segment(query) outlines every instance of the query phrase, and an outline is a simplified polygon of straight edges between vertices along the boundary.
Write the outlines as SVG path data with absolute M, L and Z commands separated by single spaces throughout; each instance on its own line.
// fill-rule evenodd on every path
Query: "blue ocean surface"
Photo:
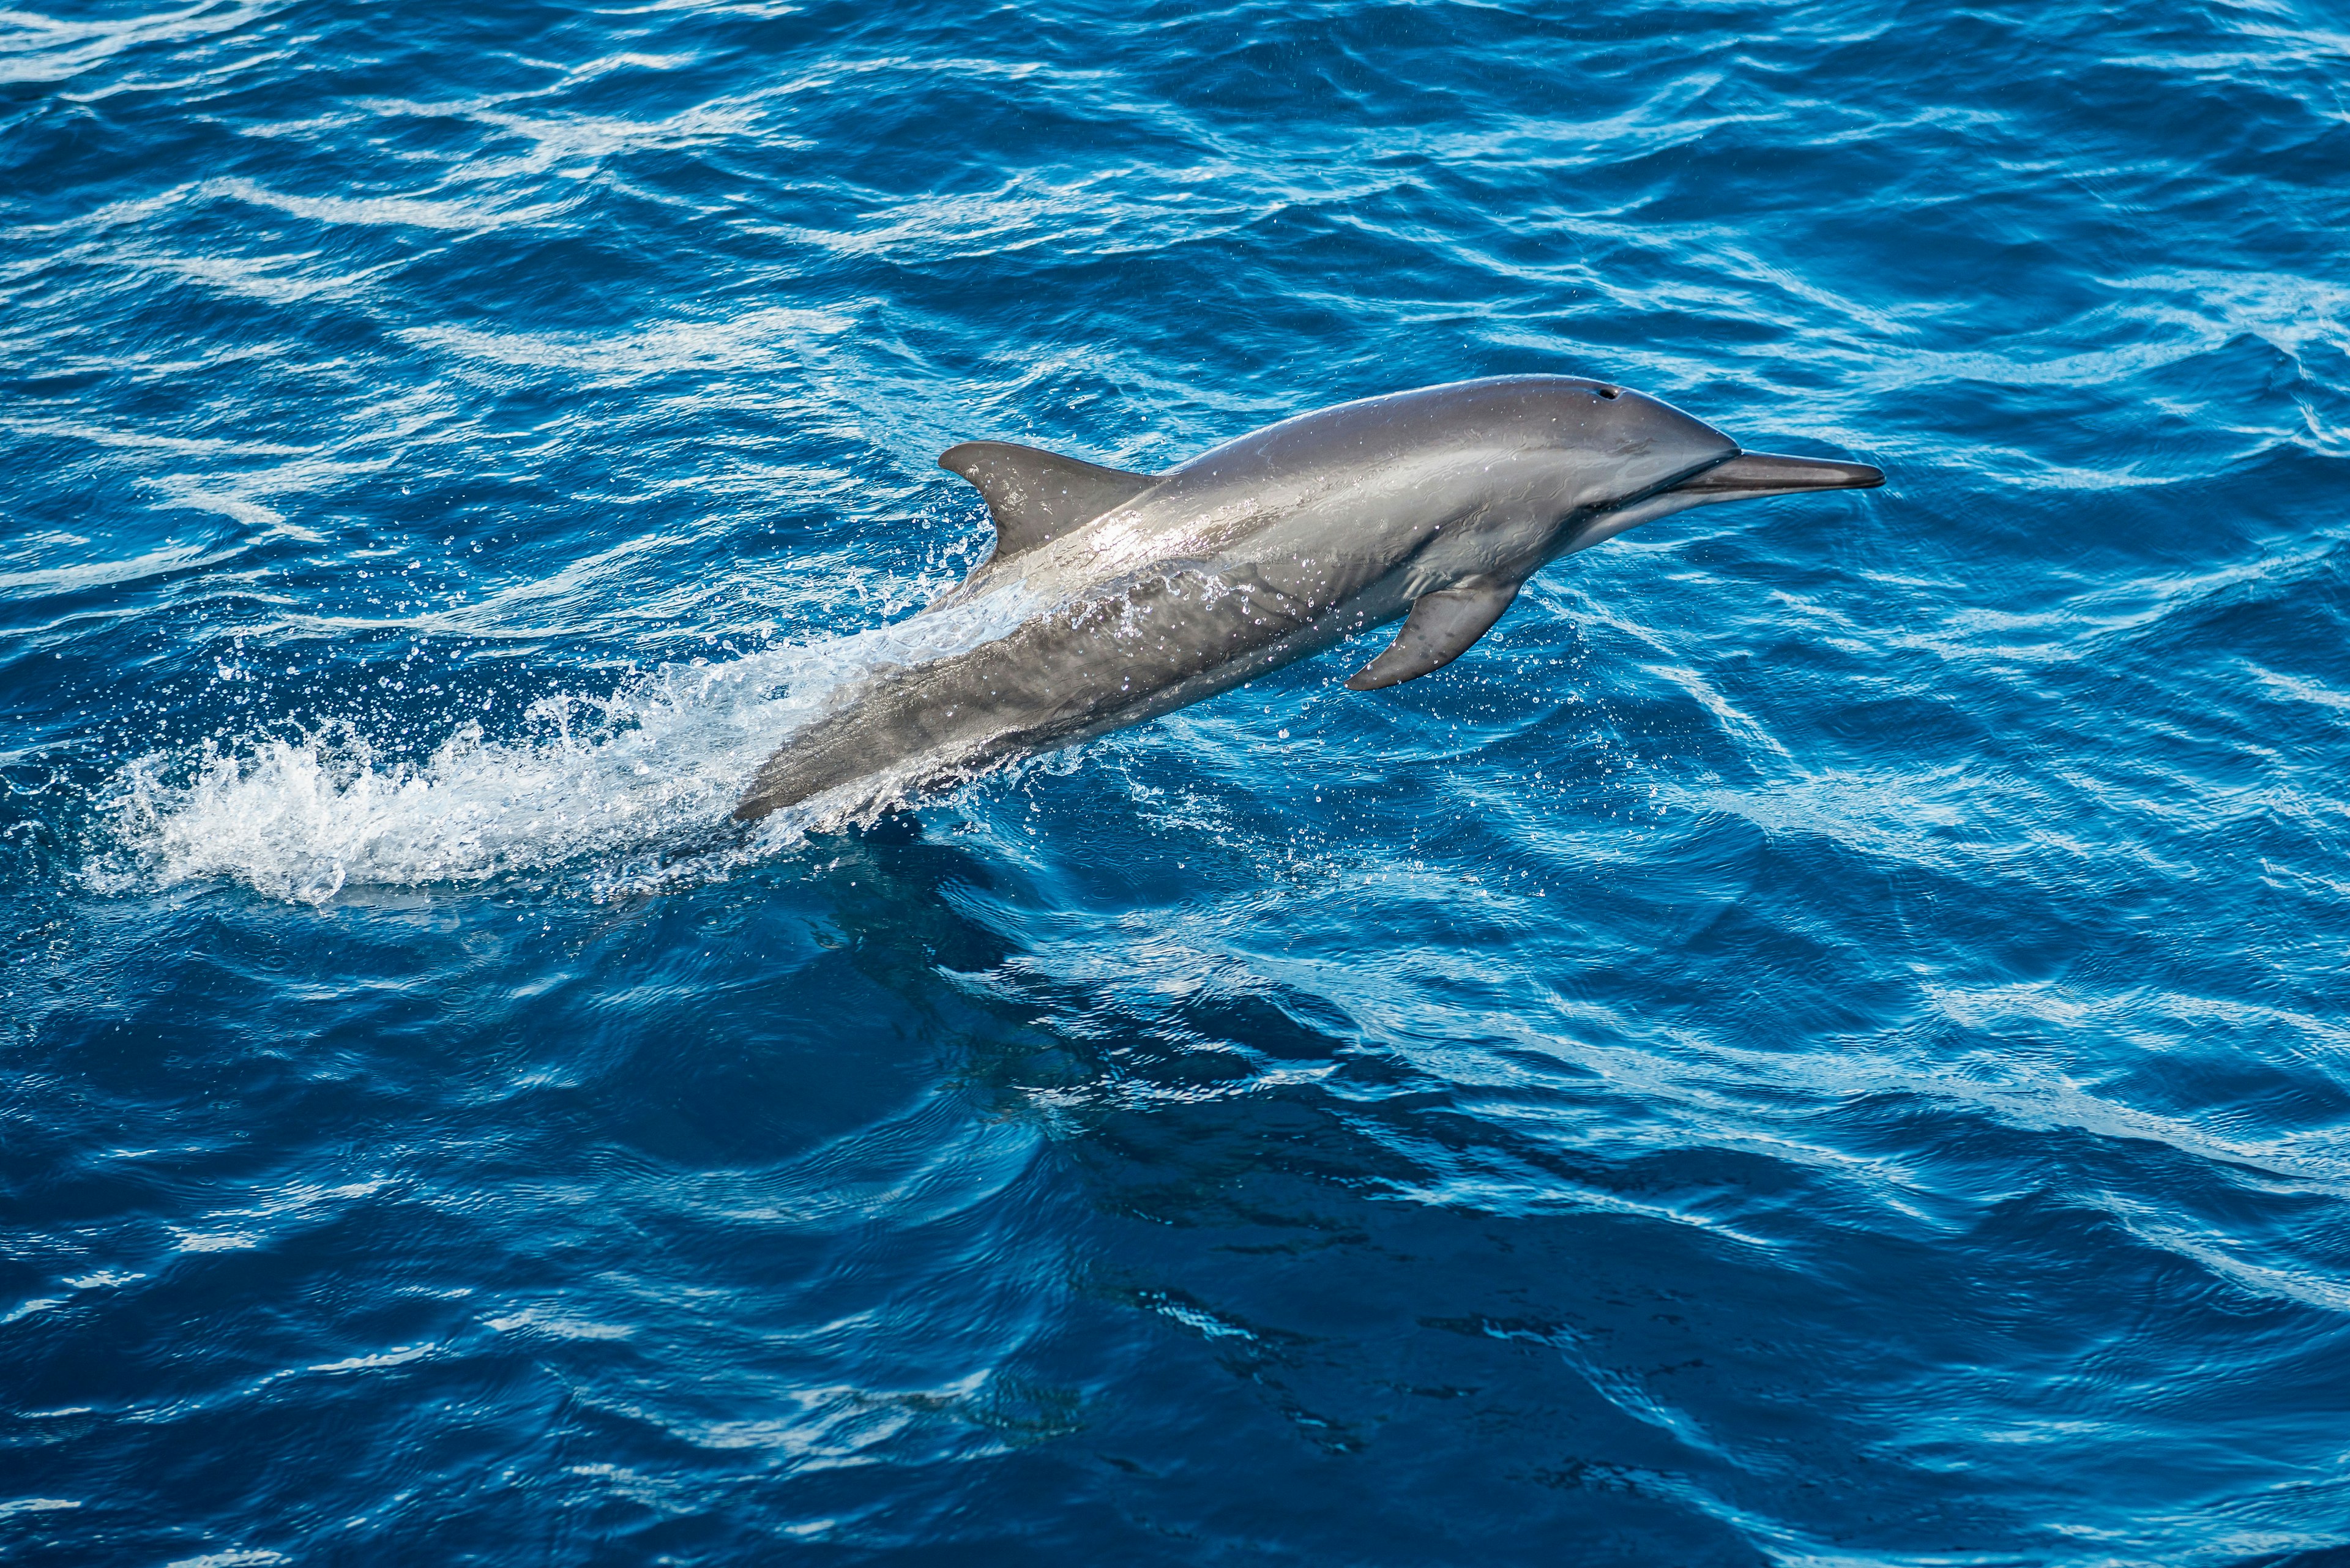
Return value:
M 16 1564 L 1770 1564 L 1825 1568 L 2350 1564 L 2350 15 L 2316 0 L 1918 5 L 1874 0 L 671 3 L 26 0 L 0 36 L 0 1558 Z M 759 763 L 991 547 L 983 504 L 934 458 L 963 439 L 1008 439 L 1149 472 L 1270 421 L 1353 397 L 1518 371 L 1596 375 L 1665 398 L 1750 447 L 1880 464 L 1887 488 L 1691 512 L 1553 566 L 1456 665 L 1390 691 L 1346 691 L 1374 636 L 1157 722 L 979 779 L 862 833 L 730 820 Z

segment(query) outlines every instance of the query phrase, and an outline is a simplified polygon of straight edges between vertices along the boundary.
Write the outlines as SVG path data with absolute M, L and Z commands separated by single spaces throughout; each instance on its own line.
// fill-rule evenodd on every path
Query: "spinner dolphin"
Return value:
M 827 810 L 848 813 L 1162 715 L 1401 618 L 1395 639 L 1346 682 L 1357 691 L 1392 686 L 1440 670 L 1471 648 L 1505 612 L 1528 577 L 1547 563 L 1672 513 L 1716 503 L 1882 484 L 1883 473 L 1864 464 L 1745 452 L 1725 434 L 1659 400 L 1602 381 L 1548 375 L 1487 379 L 1387 395 L 1299 415 L 1229 441 L 1159 475 L 1128 472 L 1009 442 L 972 441 L 950 449 L 938 461 L 981 491 L 996 527 L 994 552 L 924 615 L 1015 592 L 1028 613 L 1008 634 L 951 656 L 882 670 L 849 686 L 764 764 L 734 812 L 746 820 L 822 797 Z

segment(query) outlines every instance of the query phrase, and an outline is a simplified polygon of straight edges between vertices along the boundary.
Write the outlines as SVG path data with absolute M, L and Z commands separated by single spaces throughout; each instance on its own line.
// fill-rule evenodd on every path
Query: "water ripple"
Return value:
M 2345 1552 L 2350 1087 L 2334 937 L 2350 897 L 2343 481 L 2350 443 L 2348 35 L 2295 0 L 2165 11 L 1543 7 L 1266 0 L 1204 8 L 487 5 L 441 12 L 214 0 L 0 13 L 0 1174 L 13 1239 L 0 1252 L 0 1551 L 16 1563 L 267 1563 L 341 1555 L 502 1560 L 1222 1562 L 2325 1566 Z M 1598 373 L 1668 396 L 1760 449 L 1854 453 L 1889 471 L 1883 493 L 1676 518 L 1551 568 L 1478 649 L 1437 677 L 1366 699 L 1327 660 L 962 789 L 857 835 L 731 823 L 731 803 L 775 743 L 858 672 L 1000 634 L 1016 605 L 942 626 L 910 618 L 987 550 L 984 514 L 934 454 L 983 436 L 1152 470 L 1290 412 L 1399 387 L 1527 369 Z

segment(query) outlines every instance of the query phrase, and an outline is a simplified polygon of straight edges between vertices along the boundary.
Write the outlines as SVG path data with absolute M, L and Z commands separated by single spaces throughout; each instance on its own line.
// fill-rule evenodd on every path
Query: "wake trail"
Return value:
M 809 644 L 769 649 L 722 662 L 664 665 L 604 698 L 550 694 L 529 710 L 542 733 L 530 739 L 490 739 L 474 721 L 456 721 L 427 756 L 392 754 L 349 722 L 327 723 L 295 740 L 211 741 L 191 753 L 149 754 L 127 766 L 109 794 L 113 841 L 88 870 L 100 890 L 126 891 L 226 879 L 287 901 L 321 905 L 352 886 L 470 885 L 518 875 L 571 872 L 595 898 L 707 879 L 788 846 L 816 823 L 809 813 L 780 813 L 747 828 L 731 814 L 764 762 L 846 688 L 880 669 L 949 657 L 1005 634 L 1027 609 L 1023 595 L 1000 594 L 949 610 Z

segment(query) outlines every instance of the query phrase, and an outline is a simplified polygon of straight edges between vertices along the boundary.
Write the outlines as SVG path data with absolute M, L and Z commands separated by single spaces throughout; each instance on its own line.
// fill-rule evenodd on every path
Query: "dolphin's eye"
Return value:
M 1602 386 L 1596 389 L 1597 394 L 1601 399 L 1613 400 L 1619 396 L 1620 389 L 1611 386 Z

